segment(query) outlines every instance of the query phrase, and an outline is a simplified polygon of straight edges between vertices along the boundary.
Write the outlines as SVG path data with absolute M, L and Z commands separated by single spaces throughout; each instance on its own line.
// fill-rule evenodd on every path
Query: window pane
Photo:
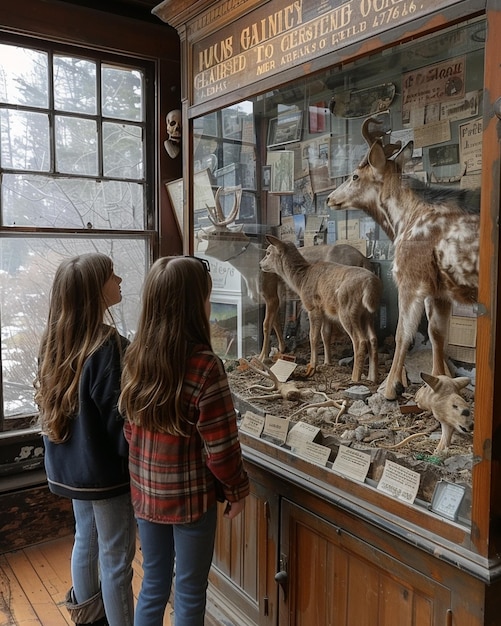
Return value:
M 97 126 L 95 121 L 68 117 L 56 116 L 56 168 L 58 172 L 89 175 L 96 175 L 98 171 L 97 142 Z
M 50 178 L 42 176 L 4 175 L 2 189 L 3 226 L 30 226 L 60 228 L 128 229 L 144 229 L 144 189 L 143 185 L 122 181 L 102 181 L 74 178 Z
M 72 57 L 55 56 L 53 61 L 54 69 L 54 101 L 56 110 L 60 110 L 92 114 L 96 114 L 96 105 L 97 101 L 96 90 L 96 63 Z
M 123 178 L 142 179 L 143 175 L 143 160 L 142 131 L 141 127 L 123 124 L 107 123 L 103 123 L 103 144 L 104 176 Z
M 102 108 L 104 116 L 133 121 L 143 121 L 144 117 L 143 112 L 143 99 L 142 74 L 138 71 L 118 68 L 103 65 L 102 74 Z
M 0 100 L 10 104 L 23 104 L 28 106 L 48 108 L 48 58 L 47 53 L 10 45 L 0 44 Z
M 50 171 L 49 119 L 47 114 L 0 109 L 1 160 L 1 167 L 7 168 L 37 171 Z
M 55 270 L 63 258 L 87 252 L 96 251 L 104 252 L 113 258 L 116 273 L 124 279 L 121 285 L 123 301 L 111 309 L 120 332 L 130 338 L 136 327 L 141 288 L 143 283 L 149 258 L 147 238 L 128 239 L 52 238 L 48 239 L 22 238 L 2 238 L 0 242 L 0 284 L 2 359 L 2 368 L 4 391 L 4 412 L 6 418 L 29 414 L 36 411 L 33 399 L 33 386 L 38 348 L 48 311 L 48 298 Z

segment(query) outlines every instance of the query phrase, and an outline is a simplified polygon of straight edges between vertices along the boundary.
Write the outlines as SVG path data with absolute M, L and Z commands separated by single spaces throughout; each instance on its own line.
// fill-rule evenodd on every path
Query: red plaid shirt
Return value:
M 216 502 L 216 478 L 221 484 L 226 499 L 231 502 L 244 498 L 249 492 L 249 481 L 242 462 L 235 412 L 226 374 L 221 360 L 209 350 L 199 346 L 190 359 L 184 383 L 184 394 L 189 407 L 189 420 L 192 425 L 190 436 L 184 437 L 149 431 L 126 421 L 125 435 L 129 443 L 129 464 L 132 499 L 137 517 L 160 523 L 187 523 L 195 521 Z

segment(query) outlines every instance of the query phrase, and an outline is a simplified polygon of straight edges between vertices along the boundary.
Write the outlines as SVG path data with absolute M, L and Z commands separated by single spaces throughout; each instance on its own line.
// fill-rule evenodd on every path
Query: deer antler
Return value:
M 208 216 L 211 222 L 217 227 L 224 227 L 234 222 L 240 208 L 242 193 L 242 185 L 230 187 L 226 188 L 220 187 L 216 190 L 215 197 L 215 206 L 210 208 L 207 204 Z M 234 199 L 233 206 L 227 218 L 225 217 L 220 200 L 220 195 L 229 195 L 234 193 Z
M 394 143 L 384 143 L 383 138 L 391 133 L 391 130 L 383 131 L 376 129 L 370 130 L 370 124 L 372 123 L 377 125 L 381 125 L 382 121 L 370 116 L 363 123 L 361 133 L 370 149 L 375 142 L 379 142 L 383 147 L 384 154 L 387 160 L 389 159 L 401 150 L 402 144 L 400 140 Z M 368 155 L 366 155 L 359 166 L 361 167 L 367 164 Z M 387 113 L 390 111 L 385 111 L 383 113 Z
M 277 399 L 281 398 L 290 401 L 299 401 L 302 396 L 301 390 L 297 388 L 295 384 L 291 382 L 280 382 L 272 370 L 255 357 L 253 357 L 250 362 L 242 358 L 240 359 L 240 363 L 245 365 L 257 373 L 271 380 L 273 384 L 271 387 L 255 384 L 250 386 L 248 390 L 256 389 L 271 392 L 277 392 L 262 396 L 253 396 L 252 398 L 256 400 L 259 399 L 264 400 Z
M 370 128 L 370 124 L 372 123 L 380 126 L 383 122 L 373 117 L 369 117 L 363 122 L 361 130 L 362 135 L 369 147 L 371 147 L 376 141 L 380 141 L 382 144 L 382 138 L 388 133 L 385 131 L 381 131 L 376 129 L 371 131 Z

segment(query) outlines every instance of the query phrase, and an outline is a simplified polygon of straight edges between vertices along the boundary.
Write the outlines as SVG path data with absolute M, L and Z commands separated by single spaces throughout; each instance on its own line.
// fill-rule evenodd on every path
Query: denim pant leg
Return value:
M 165 611 L 169 598 L 171 590 L 174 561 L 173 525 L 156 523 L 137 518 L 143 562 L 143 580 L 137 603 L 135 615 L 135 626 L 162 626 Z
M 99 562 L 101 577 L 101 588 L 106 615 L 110 626 L 132 626 L 133 622 L 134 608 L 132 585 L 133 572 L 132 563 L 135 553 L 136 543 L 136 523 L 132 506 L 130 493 L 112 498 L 93 501 L 94 513 L 97 529 L 99 549 Z
M 76 603 L 81 603 L 93 597 L 100 590 L 98 559 L 98 541 L 92 501 L 74 500 L 72 502 L 75 520 L 75 535 L 71 558 L 71 576 Z
M 176 556 L 176 567 L 174 604 L 175 626 L 203 626 L 204 620 L 209 571 L 212 563 L 217 519 L 217 507 L 213 506 L 198 521 L 191 524 L 174 525 L 174 540 Z

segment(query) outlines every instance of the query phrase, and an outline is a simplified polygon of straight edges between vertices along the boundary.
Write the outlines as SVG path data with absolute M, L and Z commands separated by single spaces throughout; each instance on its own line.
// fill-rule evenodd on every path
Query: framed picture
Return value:
M 261 186 L 262 190 L 268 190 L 270 189 L 271 181 L 271 165 L 266 165 L 262 167 L 262 177 Z
M 170 182 L 166 182 L 165 186 L 167 190 L 171 204 L 173 208 L 176 221 L 181 237 L 183 234 L 183 206 L 184 202 L 183 197 L 183 178 L 181 178 Z
M 271 174 L 270 193 L 287 194 L 294 194 L 294 151 L 282 150 L 280 151 L 268 152 L 267 159 L 267 165 L 271 166 Z
M 302 133 L 302 127 L 303 113 L 301 110 L 282 114 L 276 118 L 272 118 L 269 123 L 267 144 L 268 148 L 278 146 L 289 143 L 300 141 Z
M 230 107 L 222 110 L 222 121 L 223 137 L 232 139 L 241 140 L 242 132 L 242 121 L 237 110 Z

